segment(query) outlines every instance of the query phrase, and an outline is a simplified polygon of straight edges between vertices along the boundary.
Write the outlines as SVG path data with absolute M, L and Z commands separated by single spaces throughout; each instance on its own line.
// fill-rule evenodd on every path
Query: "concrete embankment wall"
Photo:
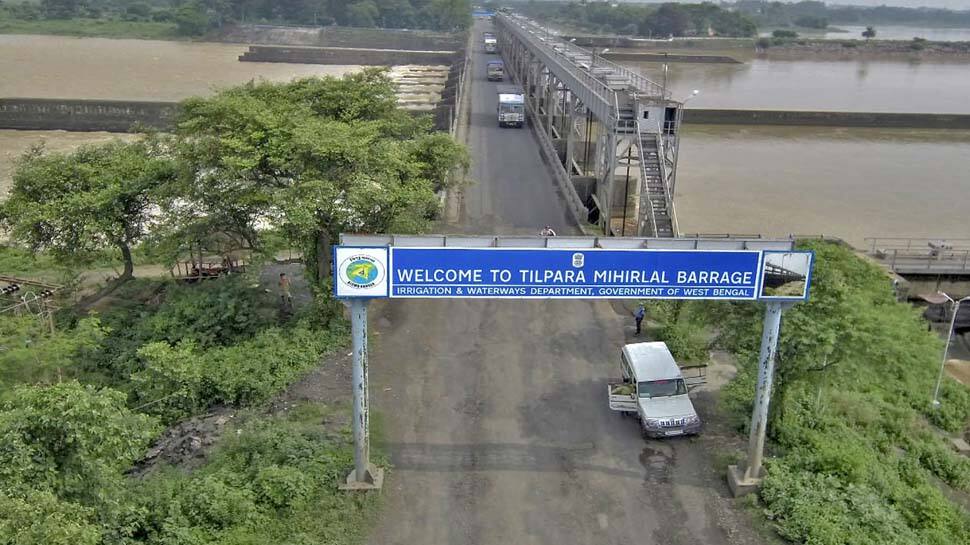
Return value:
M 178 103 L 170 102 L 20 98 L 0 98 L 0 129 L 128 132 L 137 124 L 164 130 L 172 128 L 178 113 Z M 898 113 L 713 109 L 690 109 L 684 111 L 684 122 L 690 124 L 756 125 L 900 128 L 970 129 L 970 114 Z M 433 112 L 436 127 L 446 131 L 455 112 L 459 81 L 465 62 L 464 51 L 458 51 L 451 62 L 449 76 L 439 102 Z
M 663 50 L 676 49 L 720 50 L 725 49 L 754 49 L 754 39 L 748 38 L 677 38 L 670 40 L 635 38 L 620 36 L 597 36 L 581 35 L 579 36 L 562 36 L 567 40 L 575 40 L 576 45 L 583 47 L 605 47 L 631 49 Z
M 314 64 L 387 66 L 402 65 L 447 65 L 452 63 L 455 51 L 419 51 L 388 49 L 369 49 L 314 47 L 250 46 L 248 51 L 239 57 L 240 61 Z
M 467 82 L 462 80 L 467 60 L 465 47 L 463 45 L 460 50 L 456 52 L 450 65 L 449 74 L 441 93 L 441 99 L 436 105 L 434 111 L 434 125 L 437 130 L 448 131 L 452 129 L 455 118 L 458 114 L 459 100 L 464 90 L 461 86 L 467 85 Z
M 174 124 L 178 109 L 178 104 L 174 102 L 50 99 L 28 98 L 0 98 L 0 129 L 129 132 L 135 123 L 161 129 L 168 129 Z
M 684 111 L 683 122 L 691 124 L 764 125 L 799 126 L 866 127 L 889 128 L 970 129 L 970 114 L 903 113 L 863 112 L 808 111 L 723 109 L 705 109 L 689 108 Z
M 240 25 L 227 28 L 211 36 L 212 40 L 236 43 L 279 45 L 362 48 L 404 49 L 411 50 L 456 50 L 464 46 L 465 38 L 463 34 L 408 30 L 340 27 L 312 27 L 265 25 Z
M 660 62 L 683 63 L 699 63 L 742 64 L 742 62 L 728 56 L 712 55 L 696 55 L 674 54 L 652 53 L 630 52 L 611 52 L 603 55 L 604 58 L 612 61 L 635 62 Z

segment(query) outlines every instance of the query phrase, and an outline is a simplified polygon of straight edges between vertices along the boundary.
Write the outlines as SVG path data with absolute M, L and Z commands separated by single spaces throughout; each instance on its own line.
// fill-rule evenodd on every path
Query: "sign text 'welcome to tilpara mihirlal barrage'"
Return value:
M 807 298 L 813 255 L 809 252 L 666 250 L 637 249 L 633 250 L 575 249 L 354 247 L 340 246 L 334 250 L 335 293 L 337 297 L 446 298 L 557 298 L 716 299 L 739 300 L 771 299 L 802 300 Z

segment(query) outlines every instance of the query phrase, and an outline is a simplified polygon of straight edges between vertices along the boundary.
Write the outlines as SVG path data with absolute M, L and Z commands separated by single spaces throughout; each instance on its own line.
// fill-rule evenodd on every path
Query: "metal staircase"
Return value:
M 673 202 L 666 183 L 664 169 L 661 159 L 663 155 L 659 135 L 652 133 L 646 133 L 638 131 L 639 137 L 638 143 L 640 168 L 640 196 L 641 218 L 637 233 L 641 236 L 670 237 L 677 236 L 676 222 L 673 211 Z

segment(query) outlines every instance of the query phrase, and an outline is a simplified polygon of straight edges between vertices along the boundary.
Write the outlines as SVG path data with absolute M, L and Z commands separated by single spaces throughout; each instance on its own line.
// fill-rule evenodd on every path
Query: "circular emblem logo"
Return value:
M 355 255 L 344 259 L 340 266 L 339 274 L 343 283 L 350 287 L 357 289 L 364 289 L 372 287 L 383 281 L 384 269 L 383 264 L 373 257 L 368 255 Z

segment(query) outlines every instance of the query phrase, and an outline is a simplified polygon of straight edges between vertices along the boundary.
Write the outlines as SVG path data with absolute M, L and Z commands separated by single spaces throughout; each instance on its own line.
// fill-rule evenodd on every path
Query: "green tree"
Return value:
M 645 22 L 641 24 L 641 32 L 646 29 L 649 34 L 657 37 L 668 36 L 684 36 L 691 23 L 689 13 L 684 7 L 679 4 L 671 3 L 664 3 L 655 12 L 647 16 Z
M 350 26 L 361 27 L 371 27 L 375 26 L 380 14 L 378 7 L 373 0 L 360 0 L 347 6 L 347 21 Z
M 182 156 L 189 166 L 178 205 L 185 213 L 171 215 L 191 222 L 177 229 L 192 229 L 192 223 L 200 222 L 208 232 L 233 230 L 257 248 L 260 244 L 257 221 L 268 221 L 280 227 L 293 243 L 302 247 L 309 275 L 319 286 L 329 276 L 330 245 L 341 231 L 412 232 L 426 228 L 439 212 L 434 190 L 444 185 L 443 174 L 466 160 L 463 149 L 449 137 L 432 136 L 426 119 L 416 119 L 396 108 L 395 87 L 384 70 L 372 69 L 339 78 L 308 79 L 287 84 L 254 84 L 231 89 L 207 99 L 186 101 L 178 131 L 184 138 Z
M 795 39 L 799 36 L 797 32 L 790 30 L 783 30 L 779 29 L 772 32 L 772 37 L 782 39 Z
M 202 34 L 208 30 L 210 22 L 209 17 L 203 5 L 198 2 L 188 2 L 178 7 L 175 11 L 174 20 L 177 26 L 177 31 L 180 35 L 187 36 L 197 36 Z
M 435 28 L 445 31 L 456 31 L 469 27 L 472 22 L 470 0 L 431 0 L 429 8 L 434 15 Z
M 152 9 L 146 2 L 134 2 L 125 7 L 125 14 L 130 18 L 137 20 L 146 20 L 151 17 Z
M 153 139 L 131 143 L 113 142 L 100 145 L 83 147 L 72 153 L 44 153 L 41 147 L 28 152 L 18 165 L 9 199 L 0 207 L 0 219 L 11 231 L 13 237 L 35 248 L 48 249 L 63 255 L 82 258 L 93 252 L 114 247 L 120 252 L 124 270 L 115 286 L 133 277 L 132 245 L 143 239 L 153 216 L 157 187 L 175 178 L 175 167 Z
M 41 0 L 41 6 L 46 17 L 56 19 L 67 19 L 75 17 L 79 14 L 80 9 L 82 5 L 82 0 Z
M 827 28 L 829 23 L 827 18 L 818 16 L 812 16 L 808 15 L 795 18 L 793 22 L 797 26 L 806 28 L 823 29 Z

